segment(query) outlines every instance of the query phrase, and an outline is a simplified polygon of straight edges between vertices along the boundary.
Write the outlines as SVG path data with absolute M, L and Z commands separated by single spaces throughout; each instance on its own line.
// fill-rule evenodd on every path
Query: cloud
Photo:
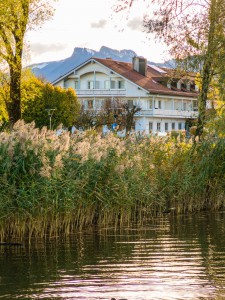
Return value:
M 127 23 L 127 25 L 131 30 L 136 31 L 143 31 L 143 19 L 139 17 L 136 17 L 132 19 Z
M 94 28 L 104 28 L 107 23 L 107 21 L 103 19 L 102 19 L 97 22 L 95 22 L 91 23 L 91 27 Z
M 59 52 L 67 48 L 65 44 L 56 43 L 50 44 L 34 43 L 30 45 L 30 48 L 34 56 L 35 55 L 40 55 L 44 53 L 53 52 Z

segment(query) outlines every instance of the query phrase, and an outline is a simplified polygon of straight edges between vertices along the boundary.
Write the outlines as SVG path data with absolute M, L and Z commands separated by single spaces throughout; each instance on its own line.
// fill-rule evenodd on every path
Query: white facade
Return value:
M 180 130 L 185 129 L 185 123 L 187 119 L 197 118 L 197 97 L 183 95 L 172 95 L 164 93 L 160 94 L 161 91 L 152 93 L 137 82 L 132 81 L 114 70 L 102 64 L 97 59 L 91 59 L 64 76 L 60 79 L 57 80 L 52 84 L 66 88 L 71 88 L 75 89 L 78 98 L 83 105 L 85 109 L 92 109 L 97 110 L 104 109 L 104 105 L 108 99 L 113 103 L 113 101 L 127 101 L 132 100 L 133 104 L 141 108 L 141 110 L 135 114 L 135 130 L 146 133 L 147 134 L 151 132 L 167 132 L 173 130 Z

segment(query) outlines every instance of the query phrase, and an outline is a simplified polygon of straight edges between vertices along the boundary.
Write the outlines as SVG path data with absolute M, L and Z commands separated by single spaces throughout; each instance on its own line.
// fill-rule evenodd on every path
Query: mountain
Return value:
M 130 50 L 117 50 L 104 46 L 102 46 L 99 51 L 92 50 L 92 49 L 83 48 L 75 47 L 72 56 L 62 60 L 46 62 L 35 64 L 29 66 L 32 70 L 35 75 L 39 77 L 44 77 L 47 81 L 52 82 L 61 76 L 73 69 L 77 66 L 81 64 L 85 61 L 92 57 L 105 58 L 109 57 L 115 60 L 127 62 L 131 62 L 133 57 L 138 55 L 134 51 Z M 159 66 L 168 66 L 165 64 L 160 64 L 152 62 L 147 63 Z

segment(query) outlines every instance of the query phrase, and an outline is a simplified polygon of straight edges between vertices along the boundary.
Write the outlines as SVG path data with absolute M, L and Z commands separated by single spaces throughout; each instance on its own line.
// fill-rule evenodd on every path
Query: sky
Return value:
M 112 6 L 115 5 L 115 0 L 59 0 L 55 5 L 55 12 L 53 18 L 49 21 L 45 22 L 41 29 L 27 33 L 26 40 L 30 54 L 26 58 L 26 64 L 30 64 L 63 59 L 71 56 L 75 47 L 84 47 L 98 51 L 103 46 L 109 47 L 113 49 L 120 50 L 127 49 L 135 51 L 137 55 L 141 55 L 151 61 L 158 62 L 163 62 L 168 58 L 165 54 L 166 47 L 156 43 L 153 37 L 146 34 L 143 30 L 142 23 L 143 17 L 146 12 L 143 2 L 139 1 L 130 12 L 115 13 Z

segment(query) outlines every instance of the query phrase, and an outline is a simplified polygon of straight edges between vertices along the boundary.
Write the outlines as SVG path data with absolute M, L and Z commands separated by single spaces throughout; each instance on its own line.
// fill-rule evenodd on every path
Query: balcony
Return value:
M 134 115 L 137 116 L 147 116 L 162 117 L 171 118 L 169 117 L 175 118 L 173 117 L 180 118 L 195 118 L 198 116 L 198 112 L 196 111 L 195 111 L 173 110 L 154 109 L 149 109 L 147 110 L 143 109 L 141 110 Z
M 77 96 L 110 96 L 125 96 L 126 94 L 126 90 L 124 89 L 91 89 L 81 90 L 77 89 L 76 92 Z

